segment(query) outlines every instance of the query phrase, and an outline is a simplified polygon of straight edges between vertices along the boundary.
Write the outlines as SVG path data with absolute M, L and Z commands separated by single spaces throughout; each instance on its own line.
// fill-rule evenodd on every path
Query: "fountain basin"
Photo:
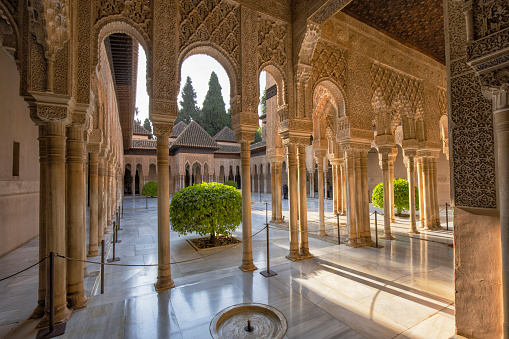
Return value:
M 267 338 L 282 339 L 286 333 L 288 327 L 286 319 L 280 311 L 268 305 L 253 303 L 245 303 L 231 306 L 218 313 L 212 320 L 210 324 L 210 333 L 214 339 L 239 338 Z M 250 327 L 248 331 L 248 321 L 249 320 Z

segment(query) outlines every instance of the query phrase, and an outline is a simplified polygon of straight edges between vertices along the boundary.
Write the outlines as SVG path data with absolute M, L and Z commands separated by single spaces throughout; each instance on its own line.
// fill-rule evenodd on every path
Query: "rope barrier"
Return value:
M 6 280 L 19 274 L 28 270 L 41 263 L 50 257 L 47 255 L 36 263 L 18 272 L 8 276 L 1 279 L 0 278 L 0 282 Z

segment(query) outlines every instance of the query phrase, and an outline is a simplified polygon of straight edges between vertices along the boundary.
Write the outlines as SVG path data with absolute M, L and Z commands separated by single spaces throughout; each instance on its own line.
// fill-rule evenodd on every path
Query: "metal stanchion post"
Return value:
M 122 241 L 118 239 L 118 231 L 119 229 L 117 224 L 114 230 L 114 235 L 115 235 L 114 239 L 115 237 L 114 243 L 119 243 Z
M 120 211 L 118 211 L 117 220 L 117 228 L 118 230 L 122 230 L 124 229 L 119 226 L 121 226 L 120 221 L 121 217 L 120 216 Z
M 378 215 L 377 211 L 374 212 L 375 218 L 375 248 L 383 248 L 384 246 L 379 245 L 378 242 L 378 237 L 377 220 L 377 215 Z M 371 246 L 373 246 L 372 244 Z M 385 215 L 384 216 L 385 218 Z
M 339 217 L 339 212 L 336 214 L 337 218 L 337 223 L 338 239 L 338 245 L 342 244 L 341 243 L 340 238 L 340 232 Z
M 122 214 L 121 218 L 123 218 L 123 210 L 124 204 L 124 200 L 122 197 L 121 204 L 121 210 Z
M 449 230 L 448 225 L 448 203 L 445 204 L 446 214 L 446 230 Z
M 54 322 L 54 263 L 55 253 L 51 250 L 49 258 L 49 327 L 41 329 L 38 333 L 35 339 L 42 339 L 51 338 L 63 335 L 65 333 L 66 323 L 62 323 L 56 324 Z
M 101 243 L 101 248 L 102 246 L 101 253 L 101 290 L 101 294 L 104 294 L 104 270 L 105 252 L 105 243 L 104 238 Z
M 113 254 L 111 259 L 107 259 L 108 262 L 120 261 L 120 258 L 116 257 L 116 245 L 114 245 L 118 242 L 120 242 L 118 239 L 118 227 L 116 227 L 114 228 L 113 237 Z
M 266 224 L 265 222 L 266 227 L 266 231 L 267 235 L 266 234 L 267 244 L 267 270 L 265 271 L 260 272 L 260 274 L 267 278 L 273 276 L 277 275 L 277 273 L 273 271 L 270 270 L 270 263 L 269 244 L 269 233 L 268 214 L 268 203 L 266 203 Z

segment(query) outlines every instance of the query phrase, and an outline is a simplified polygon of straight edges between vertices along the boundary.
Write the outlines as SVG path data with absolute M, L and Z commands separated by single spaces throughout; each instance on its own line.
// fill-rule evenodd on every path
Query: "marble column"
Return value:
M 283 223 L 282 208 L 282 187 L 281 180 L 282 182 L 281 176 L 282 162 L 280 161 L 276 161 L 275 164 L 274 168 L 275 172 L 275 176 L 276 204 L 276 223 L 280 224 Z
M 348 245 L 355 247 L 361 246 L 360 245 L 357 238 L 357 222 L 356 215 L 357 217 L 356 206 L 356 200 L 355 189 L 356 191 L 354 176 L 355 169 L 354 158 L 354 152 L 351 148 L 345 151 L 346 186 L 347 190 L 347 225 L 349 238 Z
M 346 185 L 346 173 L 344 164 L 344 160 L 342 160 L 342 164 L 340 165 L 341 183 L 341 193 L 342 197 L 341 202 L 341 213 L 342 215 L 346 215 L 347 194 Z
M 158 215 L 158 274 L 155 286 L 156 291 L 160 291 L 172 288 L 175 286 L 174 282 L 171 276 L 170 253 L 170 237 L 169 214 L 169 139 L 172 129 L 172 125 L 154 123 L 154 134 L 157 138 L 157 169 L 158 191 L 157 207 Z
M 362 189 L 361 198 L 361 207 L 363 218 L 363 231 L 361 235 L 364 239 L 364 243 L 368 244 L 372 244 L 373 242 L 371 235 L 369 205 L 368 179 L 368 173 L 367 169 L 368 165 L 368 153 L 371 146 L 366 146 L 366 149 L 360 152 L 360 163 L 361 185 L 361 191 Z
M 391 155 L 389 155 L 389 165 L 390 185 L 389 184 L 390 192 L 389 190 L 390 197 L 390 217 L 391 222 L 395 222 L 395 212 L 394 191 L 394 164 L 397 154 L 397 148 L 393 148 L 393 151 Z
M 437 160 L 439 155 L 437 154 L 431 158 L 432 178 L 433 196 L 434 216 L 435 214 L 434 225 L 434 229 L 442 229 L 440 219 L 440 214 L 438 200 L 438 179 Z
M 46 201 L 48 198 L 47 194 L 46 175 L 47 158 L 46 154 L 47 150 L 46 139 L 46 133 L 45 126 L 42 124 L 38 126 L 39 132 L 39 151 L 40 171 L 39 194 L 39 260 L 43 259 L 47 255 L 46 242 L 46 234 L 47 230 L 46 221 Z M 29 319 L 41 318 L 44 314 L 46 293 L 46 287 L 47 279 L 46 275 L 47 271 L 46 261 L 43 261 L 39 266 L 38 279 L 38 298 L 37 305 Z
M 298 168 L 299 190 L 299 215 L 300 237 L 300 256 L 304 259 L 313 257 L 309 250 L 308 236 L 307 213 L 307 202 L 306 179 L 306 159 L 305 146 L 298 146 Z
M 84 193 L 85 190 L 83 176 L 84 176 L 83 159 L 84 148 L 83 131 L 83 127 L 75 126 L 70 126 L 67 128 L 66 173 L 67 188 L 66 201 L 66 217 L 67 227 L 66 231 L 67 255 L 72 258 L 81 259 L 85 256 L 85 242 L 83 238 L 84 230 L 86 226 L 83 223 L 83 209 L 85 208 Z M 85 294 L 84 285 L 83 266 L 83 262 L 74 260 L 67 260 L 67 297 L 68 305 L 74 309 L 78 309 L 86 307 L 88 300 Z
M 107 172 L 106 177 L 106 181 L 105 192 L 108 198 L 107 199 L 106 212 L 107 222 L 107 226 L 111 226 L 112 224 L 112 203 L 113 199 L 112 178 L 112 157 L 110 152 L 110 155 L 106 164 L 106 170 Z
M 59 254 L 66 254 L 66 242 L 65 193 L 65 159 L 66 137 L 66 125 L 61 122 L 46 122 L 47 168 L 46 172 L 47 182 L 47 198 L 45 203 L 46 213 L 46 238 L 47 252 L 53 251 Z M 71 312 L 67 306 L 66 275 L 66 261 L 55 257 L 54 268 L 54 317 L 55 323 L 64 322 L 69 319 Z M 49 325 L 49 289 L 46 290 L 45 315 L 37 327 L 45 327 Z
M 391 214 L 390 210 L 391 206 L 390 199 L 390 165 L 391 149 L 384 149 L 381 147 L 379 147 L 379 151 L 380 165 L 382 169 L 383 177 L 383 192 L 384 214 L 383 218 L 384 222 L 384 234 L 381 239 L 392 240 L 396 239 L 392 236 L 391 229 Z
M 335 167 L 335 178 L 336 180 L 334 185 L 335 193 L 334 191 L 336 203 L 335 204 L 336 212 L 337 214 L 341 214 L 341 178 L 339 160 Z
M 423 199 L 424 223 L 424 229 L 428 230 L 432 230 L 432 214 L 431 216 L 432 211 L 430 202 L 431 202 L 430 178 L 429 161 L 429 156 L 423 156 L 422 159 L 423 183 Z
M 416 151 L 412 150 L 404 149 L 405 160 L 405 164 L 407 168 L 407 175 L 409 190 L 409 204 L 410 224 L 410 228 L 409 233 L 413 233 L 418 234 L 416 225 L 415 194 L 415 161 Z
M 332 183 L 333 193 L 332 191 L 333 197 L 332 195 L 333 203 L 333 215 L 339 214 L 338 213 L 338 212 L 337 205 L 338 207 L 337 200 L 337 187 L 336 187 L 338 182 L 336 174 L 337 174 L 336 168 L 337 170 L 337 165 L 333 164 L 332 165 Z
M 362 188 L 361 165 L 361 152 L 358 150 L 354 150 L 354 174 L 355 200 L 354 198 L 355 204 L 356 217 L 357 233 L 358 243 L 362 245 L 366 244 L 365 239 L 365 224 L 363 208 L 363 202 L 362 197 L 363 193 Z
M 103 207 L 102 212 L 103 218 L 102 216 L 103 226 L 102 224 L 103 230 L 103 234 L 109 233 L 107 228 L 108 224 L 108 189 L 108 159 L 107 150 L 104 155 L 104 159 L 103 172 L 102 179 L 103 181 L 102 188 L 103 204 L 102 202 Z
M 424 228 L 425 222 L 424 202 L 423 193 L 423 178 L 422 163 L 422 159 L 423 158 L 419 157 L 416 159 L 417 171 L 418 188 L 419 194 L 419 209 L 420 213 L 419 217 L 420 223 L 419 228 Z
M 131 192 L 133 199 L 135 196 L 135 183 L 136 169 L 133 170 L 133 168 L 131 165 L 132 184 L 132 192 Z
M 290 248 L 289 254 L 285 257 L 293 261 L 301 259 L 299 252 L 299 242 L 298 217 L 298 187 L 297 174 L 296 145 L 291 143 L 287 145 L 288 166 L 289 198 L 289 210 L 290 218 L 289 222 Z
M 274 223 L 276 222 L 277 208 L 277 202 L 276 187 L 275 189 L 276 184 L 276 180 L 275 161 L 271 162 L 271 207 L 272 205 L 271 212 L 271 218 L 270 222 Z
M 309 174 L 310 180 L 310 198 L 313 199 L 315 198 L 315 194 L 314 194 L 315 189 L 314 180 L 314 172 L 310 172 Z
M 252 231 L 251 208 L 251 183 L 249 179 L 243 180 L 241 192 L 242 192 L 242 226 L 243 252 L 242 263 L 239 268 L 244 272 L 256 270 L 257 268 L 254 264 L 253 260 L 252 241 Z M 241 174 L 242 178 L 250 178 L 250 141 L 241 141 Z
M 497 154 L 497 176 L 498 184 L 497 188 L 499 196 L 498 200 L 499 204 L 502 256 L 502 291 L 504 318 L 504 333 L 505 337 L 509 337 L 509 103 L 509 93 L 501 89 L 493 101 L 494 116 L 494 127 L 497 142 L 495 151 Z
M 99 256 L 98 247 L 98 224 L 99 218 L 98 209 L 99 205 L 98 188 L 98 153 L 94 152 L 90 152 L 90 166 L 89 164 L 90 180 L 89 185 L 90 195 L 89 202 L 90 200 L 89 235 L 89 244 L 88 257 Z
M 104 186 L 104 182 L 105 160 L 102 154 L 98 156 L 98 246 L 104 238 L 104 231 L 106 223 L 105 218 L 105 212 L 104 207 L 105 203 Z
M 325 231 L 324 205 L 324 192 L 323 159 L 323 155 L 324 151 L 315 151 L 315 159 L 318 166 L 318 194 L 319 204 L 318 208 L 319 214 L 319 236 L 326 236 L 327 234 Z

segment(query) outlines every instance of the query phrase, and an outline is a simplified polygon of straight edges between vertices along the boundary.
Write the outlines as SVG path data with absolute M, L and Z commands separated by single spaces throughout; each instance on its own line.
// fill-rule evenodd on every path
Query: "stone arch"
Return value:
M 151 181 L 157 181 L 157 174 L 156 165 L 152 163 L 149 166 L 148 180 Z
M 337 82 L 332 79 L 328 78 L 321 78 L 314 84 L 313 89 L 313 96 L 317 87 L 322 86 L 329 91 L 335 101 L 337 108 L 337 119 L 342 118 L 348 116 L 347 111 L 347 107 L 346 94 L 341 86 Z
M 14 58 L 17 59 L 18 55 L 18 49 L 21 44 L 21 38 L 17 24 L 6 5 L 0 2 L 0 35 L 2 35 L 0 39 L 3 43 L 0 43 L 0 47 L 4 47 L 6 41 L 5 37 L 11 35 L 15 38 L 11 40 L 6 43 L 14 43 L 14 46 L 10 46 L 14 49 Z M 1 22 L 4 20 L 5 24 Z
M 177 73 L 178 85 L 180 89 L 181 75 L 181 68 L 184 61 L 191 56 L 200 54 L 209 56 L 215 59 L 225 70 L 229 78 L 230 84 L 230 101 L 237 97 L 237 93 L 241 93 L 238 67 L 237 63 L 219 46 L 209 41 L 199 41 L 191 44 L 182 50 L 178 58 L 178 66 Z
M 347 119 L 346 108 L 346 102 L 344 92 L 334 81 L 327 78 L 323 78 L 316 82 L 313 88 L 313 115 L 313 140 L 316 140 L 317 146 L 319 142 L 321 147 L 325 147 L 326 140 L 333 141 L 338 133 L 339 123 L 340 119 Z
M 143 48 L 146 54 L 147 60 L 146 76 L 147 78 L 147 87 L 151 83 L 149 79 L 152 79 L 152 43 L 149 37 L 139 25 L 130 19 L 126 17 L 116 15 L 114 16 L 110 16 L 103 18 L 96 23 L 94 27 L 94 35 L 92 55 L 92 64 L 94 68 L 98 64 L 100 47 L 105 38 L 110 35 L 116 33 L 123 33 L 128 35 L 137 41 Z
M 447 160 L 449 160 L 449 141 L 448 122 L 448 118 L 447 114 L 443 114 L 445 115 L 442 115 L 439 121 L 440 129 L 440 134 L 442 142 L 442 150 L 443 152 L 446 156 Z
M 287 104 L 287 84 L 286 77 L 284 71 L 280 67 L 280 66 L 271 62 L 266 62 L 259 67 L 258 77 L 260 77 L 261 72 L 264 71 L 269 73 L 275 79 L 277 88 L 277 107 L 283 106 Z

